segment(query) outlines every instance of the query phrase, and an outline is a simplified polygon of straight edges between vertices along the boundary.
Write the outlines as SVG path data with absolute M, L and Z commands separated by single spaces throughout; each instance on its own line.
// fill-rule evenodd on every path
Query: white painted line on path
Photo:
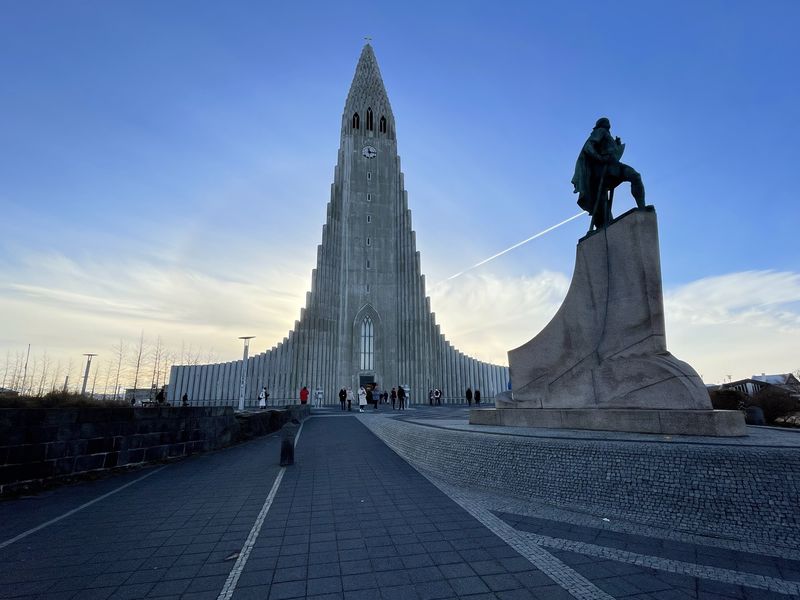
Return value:
M 165 465 L 148 473 L 143 476 L 121 486 L 101 496 L 83 504 L 55 518 L 45 522 L 14 537 L 0 543 L 0 550 L 36 532 L 68 517 L 108 497 L 121 491 L 126 488 L 139 482 L 164 469 L 168 465 Z
M 270 491 L 262 507 L 239 555 L 227 579 L 223 588 L 218 597 L 218 600 L 230 600 L 234 593 L 239 579 L 243 571 L 251 552 L 260 533 L 261 528 L 275 497 L 287 467 L 281 467 L 277 475 Z M 294 440 L 295 447 L 296 446 L 303 428 L 304 421 L 300 426 Z

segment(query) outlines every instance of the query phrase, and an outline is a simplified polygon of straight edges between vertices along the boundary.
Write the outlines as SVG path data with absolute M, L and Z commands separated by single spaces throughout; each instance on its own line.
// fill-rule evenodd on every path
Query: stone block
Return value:
M 498 425 L 502 424 L 498 420 L 498 415 L 499 411 L 492 409 L 474 409 L 470 411 L 469 424 L 484 425 Z
M 168 446 L 168 455 L 170 458 L 175 457 L 182 456 L 186 454 L 186 444 L 182 443 L 176 443 Z
M 47 444 L 46 457 L 48 460 L 65 457 L 67 449 L 67 444 L 64 442 L 52 442 Z
M 655 434 L 734 437 L 747 435 L 744 420 L 739 411 L 695 410 L 608 409 L 512 409 L 474 409 L 470 411 L 469 423 L 479 425 L 498 425 L 512 427 L 533 427 L 647 433 Z
M 137 464 L 143 462 L 145 459 L 145 449 L 133 449 L 128 451 L 128 457 L 127 464 Z
M 20 465 L 7 465 L 3 466 L 0 466 L 0 485 L 3 485 L 15 482 L 20 480 L 21 469 Z
M 75 464 L 76 458 L 73 456 L 69 456 L 54 460 L 54 475 L 65 475 L 73 473 L 75 470 Z
M 59 426 L 40 425 L 30 429 L 27 437 L 28 441 L 35 443 L 45 443 L 58 440 L 59 434 Z
M 78 456 L 86 454 L 86 451 L 88 443 L 86 439 L 75 439 L 66 443 L 66 456 Z
M 84 472 L 103 468 L 103 466 L 105 459 L 105 454 L 97 454 L 93 455 L 86 455 L 75 457 L 75 464 L 74 468 L 75 472 Z
M 564 302 L 548 325 L 532 340 L 508 353 L 513 391 L 511 402 L 504 398 L 497 406 L 504 409 L 510 404 L 520 408 L 633 408 L 706 410 L 711 408 L 709 396 L 698 375 L 689 365 L 673 357 L 666 348 L 657 224 L 655 210 L 649 208 L 626 213 L 606 228 L 586 236 L 578 244 L 574 275 Z
M 103 468 L 108 469 L 112 468 L 117 466 L 119 462 L 119 452 L 108 452 L 105 457 L 103 464 Z
M 148 462 L 153 461 L 160 461 L 166 459 L 168 454 L 168 446 L 153 446 L 145 449 L 144 456 L 144 460 Z
M 111 451 L 113 448 L 113 438 L 107 437 L 99 437 L 87 440 L 87 448 L 86 450 L 87 454 L 93 454 Z
M 25 444 L 23 445 L 12 446 L 8 448 L 7 462 L 10 464 L 25 464 L 44 460 L 46 455 L 46 444 Z

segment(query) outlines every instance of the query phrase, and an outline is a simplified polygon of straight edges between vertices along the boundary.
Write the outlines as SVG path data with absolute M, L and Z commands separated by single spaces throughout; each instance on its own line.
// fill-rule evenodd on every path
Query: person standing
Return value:
M 398 386 L 398 390 L 397 394 L 399 403 L 399 410 L 405 410 L 405 404 L 406 394 L 405 390 L 403 386 Z
M 267 396 L 268 398 L 267 388 L 264 386 L 258 397 L 259 401 L 259 408 L 261 409 L 265 409 L 267 405 Z
M 441 399 L 442 393 L 440 389 L 435 387 L 434 392 L 434 396 L 435 404 L 437 405 L 441 405 Z
M 348 387 L 346 392 L 347 406 L 347 411 L 351 411 L 351 406 L 354 399 L 353 393 L 351 388 Z
M 307 387 L 303 386 L 300 392 L 300 401 L 301 405 L 306 405 L 308 401 L 309 395 L 309 391 Z
M 433 406 L 434 400 L 434 394 L 433 389 L 429 389 L 428 397 L 430 406 Z
M 480 405 L 481 398 L 481 394 L 480 390 L 476 388 L 475 392 L 474 393 L 474 398 L 476 406 Z
M 376 411 L 378 408 L 378 403 L 376 398 L 371 387 L 366 388 L 366 398 L 367 404 L 373 404 L 373 407 Z
M 358 393 L 359 408 L 359 412 L 364 412 L 364 408 L 367 404 L 367 393 L 364 387 L 360 386 Z
M 189 402 L 188 393 L 185 392 L 182 397 L 181 402 L 182 400 L 182 405 L 183 407 L 187 407 L 189 406 Z
M 156 401 L 160 407 L 161 406 L 164 405 L 165 401 L 165 389 L 166 388 L 162 387 L 156 396 Z
M 341 407 L 341 410 L 344 411 L 345 409 L 345 404 L 347 397 L 347 393 L 345 389 L 346 388 L 341 388 L 339 391 L 338 395 Z
M 471 387 L 468 387 L 466 390 L 465 397 L 467 402 L 469 406 L 471 406 L 473 397 L 473 393 Z
M 392 406 L 392 410 L 395 410 L 396 406 L 397 396 L 397 392 L 396 388 L 393 387 L 390 394 L 391 402 Z

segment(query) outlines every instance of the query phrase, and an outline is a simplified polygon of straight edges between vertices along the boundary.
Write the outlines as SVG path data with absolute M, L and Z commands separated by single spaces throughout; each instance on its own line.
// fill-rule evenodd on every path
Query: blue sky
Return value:
M 431 285 L 578 212 L 569 182 L 577 153 L 597 117 L 606 115 L 627 145 L 625 160 L 643 174 L 648 201 L 658 208 L 669 347 L 711 381 L 800 368 L 800 259 L 796 184 L 800 94 L 797 2 L 593 2 L 550 3 L 456 2 L 352 3 L 192 2 L 4 2 L 0 14 L 0 114 L 4 115 L 0 149 L 0 360 L 26 349 L 79 364 L 82 352 L 98 351 L 103 369 L 114 343 L 135 340 L 143 330 L 151 346 L 158 336 L 178 356 L 181 347 L 226 361 L 240 354 L 238 335 L 255 334 L 254 349 L 271 347 L 293 327 L 309 284 L 335 168 L 341 113 L 365 34 L 371 36 L 395 115 L 406 186 L 433 307 L 449 339 L 474 357 L 505 362 L 505 352 L 533 336 L 557 310 L 572 272 L 575 240 L 587 229 L 588 219 L 579 219 L 449 283 Z M 626 187 L 615 196 L 620 211 L 633 206 Z

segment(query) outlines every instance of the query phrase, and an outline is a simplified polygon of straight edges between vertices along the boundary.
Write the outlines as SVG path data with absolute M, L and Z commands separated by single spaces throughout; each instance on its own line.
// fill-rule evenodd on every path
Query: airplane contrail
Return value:
M 587 213 L 582 211 L 550 227 L 497 253 L 439 282 L 431 287 L 435 287 L 445 282 L 456 278 L 501 256 L 535 239 L 540 237 L 553 230 Z

